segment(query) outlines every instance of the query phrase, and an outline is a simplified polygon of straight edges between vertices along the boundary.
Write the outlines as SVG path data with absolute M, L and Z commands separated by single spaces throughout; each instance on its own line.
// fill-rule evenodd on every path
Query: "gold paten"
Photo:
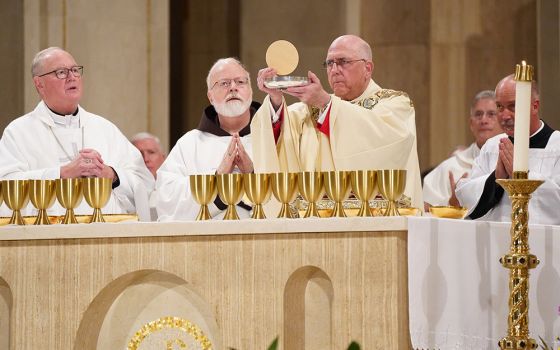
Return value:
M 323 176 L 321 172 L 316 171 L 312 172 L 300 172 L 298 175 L 298 184 L 299 192 L 305 201 L 308 203 L 306 211 L 303 211 L 303 217 L 320 217 L 317 206 L 317 201 L 322 197 L 324 192 L 323 187 Z
M 459 219 L 463 219 L 468 211 L 467 208 L 462 207 L 448 206 L 432 206 L 429 210 L 432 215 L 436 217 L 442 218 Z
M 51 207 L 54 203 L 55 199 L 55 187 L 56 185 L 54 180 L 29 180 L 29 198 L 33 205 L 38 211 L 34 225 L 50 225 L 51 223 L 49 217 L 47 213 L 47 209 Z
M 191 192 L 194 199 L 200 206 L 200 209 L 196 218 L 196 221 L 212 219 L 209 210 L 208 205 L 215 200 L 217 193 L 217 182 L 215 174 L 198 174 L 189 176 L 189 183 Z
M 356 216 L 366 217 L 368 216 L 372 216 L 372 212 L 369 203 L 370 199 L 377 194 L 377 174 L 375 170 L 356 170 L 351 172 L 350 173 L 350 177 L 352 190 L 357 199 L 361 201 L 361 206 Z
M 239 220 L 239 217 L 237 213 L 236 206 L 240 201 L 244 193 L 243 180 L 243 174 L 236 173 L 232 174 L 220 174 L 216 175 L 217 181 L 218 194 L 223 203 L 227 204 L 227 209 L 223 219 L 226 220 Z
M 272 175 L 263 173 L 248 173 L 244 175 L 244 189 L 248 199 L 253 205 L 251 218 L 256 219 L 265 219 L 266 217 L 263 206 L 270 199 L 271 193 L 270 180 Z
M 163 317 L 148 323 L 138 330 L 128 343 L 127 350 L 135 350 L 152 349 L 154 344 L 164 344 L 166 347 L 157 347 L 157 349 L 178 349 L 211 350 L 212 346 L 211 342 L 197 325 L 185 319 L 177 317 Z M 143 346 L 145 342 L 150 341 L 152 337 L 157 337 L 150 345 Z
M 272 174 L 271 184 L 272 186 L 272 191 L 275 197 L 282 205 L 279 213 L 277 217 L 280 218 L 293 218 L 298 217 L 297 210 L 295 214 L 290 210 L 289 203 L 293 201 L 297 194 L 297 185 L 298 173 L 292 173 L 282 172 Z
M 537 343 L 529 334 L 529 321 L 528 317 L 529 311 L 529 269 L 535 268 L 539 263 L 537 257 L 530 253 L 528 238 L 529 233 L 528 226 L 529 219 L 528 204 L 532 193 L 544 182 L 539 180 L 527 180 L 527 173 L 517 175 L 518 179 L 499 179 L 495 181 L 507 191 L 512 204 L 511 223 L 510 236 L 511 234 L 510 252 L 499 259 L 500 263 L 510 270 L 509 287 L 510 293 L 509 297 L 508 334 L 498 342 L 502 350 L 516 350 L 537 349 Z
M 377 170 L 377 179 L 379 191 L 381 194 L 388 202 L 387 208 L 384 212 L 384 216 L 401 216 L 397 208 L 397 202 L 404 192 L 406 184 L 406 170 Z
M 91 223 L 98 222 L 105 222 L 101 209 L 106 205 L 110 198 L 112 190 L 112 178 L 83 178 L 83 194 L 86 201 L 94 210 L 94 211 L 91 217 Z
M 9 209 L 13 212 L 9 222 L 9 224 L 25 225 L 22 215 L 20 210 L 26 206 L 29 200 L 28 192 L 29 186 L 29 180 L 2 180 L 2 191 L 5 202 Z
M 60 223 L 65 224 L 76 224 L 78 223 L 73 210 L 81 203 L 83 196 L 83 189 L 82 191 L 83 181 L 81 178 L 69 178 L 67 179 L 56 179 L 56 197 L 61 206 L 66 209 L 65 214 Z
M 530 82 L 533 80 L 533 76 L 534 70 L 532 65 L 528 65 L 524 59 L 520 64 L 516 64 L 515 75 L 514 80 L 517 81 Z
M 350 177 L 349 172 L 345 171 L 331 171 L 323 173 L 323 178 L 325 190 L 329 198 L 334 201 L 334 207 L 332 212 L 331 217 L 346 217 L 343 205 L 343 201 L 349 196 L 350 192 Z

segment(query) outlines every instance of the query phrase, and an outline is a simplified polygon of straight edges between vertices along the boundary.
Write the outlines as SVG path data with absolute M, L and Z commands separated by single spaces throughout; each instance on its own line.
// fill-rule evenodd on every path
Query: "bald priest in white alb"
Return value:
M 11 122 L 6 128 L 0 141 L 0 179 L 47 179 L 93 177 L 102 177 L 111 178 L 113 190 L 107 206 L 103 209 L 103 213 L 135 213 L 138 205 L 148 209 L 147 193 L 153 189 L 154 183 L 153 177 L 147 169 L 139 152 L 127 139 L 113 123 L 99 116 L 88 112 L 79 105 L 82 94 L 82 79 L 83 67 L 78 65 L 69 53 L 53 46 L 38 53 L 32 62 L 32 73 L 34 84 L 42 100 L 33 111 Z M 84 200 L 74 211 L 78 214 L 91 214 L 92 210 Z M 63 215 L 65 210 L 56 202 L 48 213 L 52 215 Z M 24 211 L 25 216 L 37 213 L 29 203 L 28 209 Z
M 511 201 L 503 188 L 496 183 L 496 179 L 507 179 L 512 177 L 513 171 L 513 149 L 515 121 L 516 83 L 513 74 L 502 79 L 498 84 L 495 91 L 496 95 L 497 117 L 505 133 L 501 134 L 489 139 L 482 148 L 480 154 L 475 160 L 470 177 L 462 179 L 457 184 L 456 194 L 461 205 L 468 208 L 468 218 L 489 221 L 511 221 Z M 529 125 L 529 157 L 528 161 L 529 179 L 544 180 L 543 184 L 532 194 L 532 198 L 529 202 L 529 224 L 539 224 L 556 225 L 560 224 L 560 216 L 557 211 L 560 206 L 560 132 L 553 129 L 540 119 L 539 114 L 540 101 L 537 84 L 533 81 L 531 92 L 530 118 Z
M 415 112 L 411 101 L 406 93 L 382 88 L 371 79 L 373 68 L 371 47 L 362 39 L 352 35 L 346 35 L 335 39 L 329 48 L 325 64 L 329 83 L 335 94 L 326 93 L 315 73 L 308 72 L 309 84 L 302 86 L 288 88 L 282 91 L 268 88 L 263 84 L 266 79 L 277 75 L 273 68 L 260 69 L 257 80 L 259 89 L 268 94 L 251 123 L 255 172 L 352 170 L 369 169 L 407 169 L 406 195 L 411 198 L 413 206 L 423 209 L 422 192 L 416 145 Z M 296 97 L 300 102 L 290 106 L 286 105 L 283 93 Z

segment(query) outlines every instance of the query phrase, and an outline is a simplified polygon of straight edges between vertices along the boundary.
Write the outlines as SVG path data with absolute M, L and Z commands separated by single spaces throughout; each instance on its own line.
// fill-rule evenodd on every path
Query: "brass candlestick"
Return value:
M 502 350 L 508 349 L 537 349 L 537 342 L 529 336 L 529 300 L 528 296 L 529 288 L 529 269 L 535 268 L 539 263 L 537 257 L 530 253 L 528 239 L 528 223 L 529 219 L 528 204 L 532 194 L 544 181 L 538 180 L 528 180 L 528 172 L 514 172 L 513 179 L 499 179 L 495 181 L 507 191 L 512 204 L 511 225 L 510 233 L 511 237 L 510 252 L 499 259 L 500 263 L 506 268 L 510 269 L 509 287 L 510 293 L 509 298 L 508 335 L 500 340 L 498 344 Z

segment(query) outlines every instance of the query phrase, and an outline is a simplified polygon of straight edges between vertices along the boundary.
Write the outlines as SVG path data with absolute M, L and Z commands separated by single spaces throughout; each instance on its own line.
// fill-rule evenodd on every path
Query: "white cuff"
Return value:
M 270 105 L 270 107 L 272 123 L 276 123 L 280 119 L 280 115 L 282 110 L 284 106 L 284 102 L 283 101 L 277 111 L 275 111 L 273 106 L 271 102 Z
M 327 113 L 327 110 L 328 112 L 332 103 L 332 99 L 330 99 L 328 104 L 325 107 L 321 113 L 318 119 L 317 118 L 317 123 L 322 124 L 323 124 L 324 121 L 326 117 Z

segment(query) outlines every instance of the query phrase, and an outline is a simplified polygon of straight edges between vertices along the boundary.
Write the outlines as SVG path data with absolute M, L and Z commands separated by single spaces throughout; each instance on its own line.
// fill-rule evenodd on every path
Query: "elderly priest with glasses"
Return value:
M 139 152 L 127 139 L 116 126 L 106 119 L 88 112 L 79 105 L 83 90 L 82 85 L 83 66 L 78 65 L 72 56 L 61 48 L 51 47 L 36 54 L 31 67 L 33 81 L 41 100 L 33 111 L 11 122 L 5 129 L 0 142 L 0 179 L 47 179 L 93 177 L 111 178 L 113 191 L 109 202 L 103 209 L 103 213 L 135 213 L 139 206 L 148 209 L 147 193 L 153 189 L 154 183 L 153 177 L 147 169 Z M 92 214 L 92 209 L 83 201 L 76 210 L 76 214 Z M 64 214 L 63 208 L 56 204 L 48 213 L 54 215 Z
M 224 58 L 218 60 L 211 68 L 207 77 L 207 95 L 211 105 L 204 109 L 198 127 L 188 132 L 179 139 L 158 171 L 156 181 L 158 221 L 194 220 L 200 207 L 194 200 L 190 191 L 188 175 L 206 174 L 253 173 L 253 163 L 251 157 L 251 147 L 250 122 L 260 104 L 252 101 L 252 91 L 249 74 L 241 62 L 234 58 Z M 224 216 L 226 206 L 217 196 L 213 204 L 209 205 L 210 214 L 215 220 Z M 249 216 L 250 206 L 241 202 L 237 211 L 241 219 Z
M 326 93 L 315 73 L 308 72 L 308 84 L 297 87 L 289 87 L 282 91 L 268 88 L 263 84 L 265 80 L 276 76 L 277 72 L 272 68 L 260 69 L 257 80 L 259 89 L 268 94 L 250 126 L 253 137 L 253 153 L 256 172 L 353 170 L 366 169 L 407 169 L 407 185 L 404 194 L 410 198 L 414 207 L 423 209 L 422 193 L 416 145 L 415 112 L 411 101 L 406 93 L 382 88 L 371 79 L 373 71 L 372 50 L 368 43 L 355 35 L 344 35 L 334 40 L 328 50 L 325 62 L 329 84 L 335 94 Z M 287 107 L 283 93 L 293 96 L 301 102 Z

